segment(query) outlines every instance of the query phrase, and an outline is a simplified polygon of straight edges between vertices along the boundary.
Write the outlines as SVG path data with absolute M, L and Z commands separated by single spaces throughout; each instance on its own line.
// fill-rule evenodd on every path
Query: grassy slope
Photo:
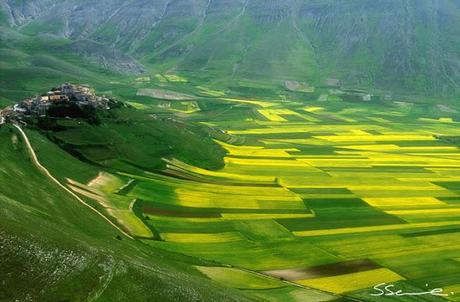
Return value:
M 213 142 L 205 127 L 172 118 L 153 117 L 145 112 L 130 108 L 112 109 L 108 117 L 103 118 L 100 125 L 90 125 L 85 122 L 67 121 L 58 122 L 59 128 L 54 131 L 47 131 L 48 137 L 65 149 L 79 158 L 91 163 L 111 168 L 125 170 L 131 166 L 131 171 L 140 169 L 149 170 L 161 169 L 164 165 L 162 157 L 176 157 L 195 165 L 210 169 L 222 168 L 225 150 Z
M 200 261 L 146 248 L 140 243 L 124 239 L 120 241 L 114 238 L 118 233 L 102 220 L 44 177 L 30 162 L 19 137 L 6 126 L 0 129 L 0 156 L 2 164 L 0 172 L 2 215 L 0 223 L 0 240 L 2 244 L 0 269 L 3 285 L 0 290 L 0 299 L 29 299 L 44 301 L 76 301 L 90 299 L 101 301 L 126 300 L 135 296 L 139 300 L 160 301 L 241 301 L 246 299 L 235 293 L 222 289 L 198 277 L 198 273 L 184 263 L 200 264 Z M 65 154 L 48 142 L 42 141 L 42 150 L 60 158 L 60 164 L 68 162 L 67 168 L 75 166 Z M 91 173 L 90 169 L 81 168 L 77 173 L 83 178 Z

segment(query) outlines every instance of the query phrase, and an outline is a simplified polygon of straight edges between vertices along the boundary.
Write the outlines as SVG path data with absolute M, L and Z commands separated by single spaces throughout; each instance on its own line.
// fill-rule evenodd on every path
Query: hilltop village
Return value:
M 103 96 L 97 96 L 92 89 L 85 85 L 75 85 L 66 83 L 52 89 L 46 93 L 29 99 L 24 100 L 12 106 L 6 108 L 0 111 L 0 125 L 9 122 L 20 121 L 27 117 L 44 117 L 48 116 L 50 110 L 53 106 L 64 105 L 70 105 L 79 108 L 89 108 L 105 110 L 110 109 L 109 104 L 111 100 Z

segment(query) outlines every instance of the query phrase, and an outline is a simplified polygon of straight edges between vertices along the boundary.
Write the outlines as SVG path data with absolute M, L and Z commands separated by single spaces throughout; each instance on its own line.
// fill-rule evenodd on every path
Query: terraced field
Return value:
M 381 110 L 380 105 L 317 101 L 308 103 L 225 98 L 217 100 L 230 105 L 229 109 L 215 117 L 196 111 L 185 113 L 190 119 L 222 130 L 230 138 L 225 142 L 217 141 L 227 152 L 224 169 L 208 170 L 191 165 L 174 158 L 163 158 L 168 167 L 160 173 L 145 172 L 136 174 L 120 171 L 103 172 L 87 184 L 68 180 L 69 186 L 77 193 L 99 203 L 111 217 L 131 234 L 152 247 L 181 253 L 213 262 L 214 266 L 196 266 L 204 276 L 251 296 L 274 301 L 330 301 L 342 296 L 367 301 L 380 301 L 371 295 L 373 286 L 380 283 L 392 283 L 408 291 L 422 291 L 428 288 L 442 287 L 448 296 L 405 297 L 406 301 L 460 301 L 460 295 L 454 291 L 460 287 L 460 151 L 453 141 L 460 136 L 459 120 L 455 116 L 415 115 L 399 110 Z M 240 115 L 233 113 L 243 107 L 252 115 Z

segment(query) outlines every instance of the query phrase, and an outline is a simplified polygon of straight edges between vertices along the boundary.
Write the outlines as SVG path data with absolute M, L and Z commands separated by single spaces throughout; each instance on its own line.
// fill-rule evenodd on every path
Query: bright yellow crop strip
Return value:
M 359 137 L 367 140 L 370 136 L 378 141 L 432 141 L 437 139 L 432 135 L 428 134 L 381 134 L 383 135 L 362 136 Z
M 304 237 L 331 235 L 349 234 L 358 233 L 376 232 L 383 231 L 400 230 L 422 228 L 426 228 L 444 226 L 449 226 L 460 225 L 460 221 L 446 221 L 444 222 L 431 222 L 421 223 L 401 224 L 391 225 L 373 226 L 365 227 L 343 228 L 331 229 L 325 230 L 303 231 L 297 231 L 293 232 L 294 235 Z
M 303 108 L 303 110 L 304 110 L 311 113 L 321 111 L 325 109 L 322 107 L 312 107 L 314 106 L 308 107 L 309 106 Z
M 415 153 L 407 153 L 407 155 L 420 156 L 426 156 L 433 157 L 433 156 L 444 159 L 460 160 L 460 153 L 448 153 L 442 152 L 424 153 L 420 153 L 419 151 Z M 437 151 L 441 151 L 443 150 L 439 150 Z
M 215 243 L 230 242 L 244 240 L 244 239 L 239 233 L 235 232 L 228 232 L 224 233 L 207 233 L 209 234 L 203 233 L 161 233 L 161 236 L 165 241 L 181 243 Z
M 264 143 L 267 144 L 271 144 L 284 143 L 291 144 L 310 145 L 331 145 L 331 143 L 323 140 L 311 138 L 307 138 L 309 139 L 272 139 L 260 140 Z
M 315 136 L 315 138 L 327 140 L 333 142 L 371 142 L 376 141 L 374 142 L 383 141 L 423 141 L 436 140 L 432 135 L 421 135 L 413 134 L 411 135 L 343 135 L 329 136 L 331 135 L 325 136 Z
M 319 170 L 310 165 L 309 166 L 306 162 L 302 162 L 297 160 L 265 159 L 255 159 L 233 158 L 228 158 L 224 158 L 226 163 L 230 163 L 242 165 L 255 166 L 262 166 L 293 167 L 297 167 L 301 166 L 302 168 L 309 167 L 311 171 L 319 171 Z
M 413 181 L 427 182 L 434 181 L 446 181 L 450 179 L 447 177 L 442 177 L 436 174 L 427 172 L 428 173 L 421 173 L 413 172 L 415 173 L 399 172 L 364 172 L 357 171 L 353 172 L 345 171 L 338 172 L 328 172 L 329 175 L 334 177 L 341 178 L 347 177 L 352 178 L 362 178 L 364 177 L 378 179 L 387 178 L 391 178 L 395 179 L 400 182 Z M 372 167 L 368 170 L 372 171 Z
M 241 192 L 238 194 L 233 194 L 230 192 L 226 194 L 224 192 L 220 193 L 209 193 L 205 191 L 190 190 L 184 189 L 176 189 L 176 194 L 178 194 L 180 202 L 192 202 L 193 199 L 196 198 L 196 203 L 206 203 L 214 201 L 215 204 L 234 200 L 234 205 L 241 203 L 253 201 L 262 201 L 266 200 L 275 201 L 285 202 L 294 201 L 298 201 L 301 199 L 293 193 L 287 193 L 290 191 L 286 191 L 286 194 L 272 194 L 274 195 L 266 194 L 256 195 L 248 193 L 249 194 L 244 194 L 244 187 L 240 187 Z
M 426 191 L 440 191 L 438 192 L 445 191 L 450 191 L 446 189 L 429 183 L 425 185 L 421 185 L 417 186 L 413 185 L 404 185 L 404 183 L 395 183 L 392 185 L 384 185 L 386 186 L 378 185 L 369 185 L 365 184 L 357 185 L 349 185 L 346 187 L 350 190 L 375 190 L 398 191 L 404 190 L 409 191 L 417 191 L 421 190 Z
M 221 193 L 217 192 L 209 193 L 205 191 L 194 190 L 180 189 L 176 189 L 176 194 L 178 194 L 182 197 L 194 198 L 198 198 L 197 202 L 203 199 L 216 199 L 220 198 L 221 202 L 222 201 L 232 200 L 236 198 L 241 199 L 265 201 L 263 200 L 278 201 L 298 201 L 300 200 L 297 195 L 286 190 L 285 194 L 270 194 L 269 191 L 266 194 L 265 192 L 259 195 L 249 193 L 244 195 L 244 187 L 239 189 L 243 191 L 243 192 L 239 194 L 226 193 L 222 192 Z M 239 203 L 235 201 L 235 205 Z M 260 189 L 262 192 L 263 188 Z M 215 202 L 219 202 L 218 200 Z
M 168 164 L 168 168 L 178 167 L 186 171 L 190 171 L 197 174 L 219 178 L 228 179 L 232 179 L 241 181 L 264 182 L 275 182 L 275 176 L 255 176 L 243 174 L 231 173 L 226 172 L 222 171 L 212 171 L 189 165 L 180 161 L 174 159 L 172 160 L 165 160 Z
M 257 111 L 270 121 L 279 122 L 283 122 L 287 121 L 287 120 L 275 113 L 274 114 L 274 110 L 263 110 L 261 109 Z
M 370 205 L 375 207 L 390 206 L 422 206 L 441 205 L 445 205 L 445 203 L 433 197 L 428 197 L 406 198 L 400 198 L 394 197 L 396 198 L 364 198 L 363 200 L 367 202 Z
M 386 268 L 381 268 L 372 270 L 348 274 L 314 279 L 300 280 L 295 282 L 303 285 L 319 289 L 325 291 L 337 294 L 354 291 L 367 288 L 372 287 L 380 283 L 392 283 L 400 280 L 404 280 L 404 278 L 392 271 Z
M 429 215 L 438 215 L 442 214 L 451 215 L 459 215 L 460 213 L 460 208 L 447 208 L 441 209 L 443 208 L 439 208 L 437 209 L 432 209 L 402 210 L 397 210 L 385 211 L 389 214 L 394 215 Z
M 447 190 L 409 190 L 405 189 L 397 190 L 393 190 L 391 191 L 387 190 L 383 187 L 382 189 L 378 190 L 377 189 L 373 190 L 353 190 L 353 193 L 362 198 L 374 198 L 397 197 L 454 197 L 459 196 L 454 192 Z
M 213 194 L 207 194 L 204 192 L 200 192 L 186 191 L 179 188 L 176 192 L 177 196 L 178 194 L 177 203 L 182 206 L 197 207 L 226 208 L 257 209 L 304 209 L 305 207 L 301 199 L 296 194 L 289 195 L 287 194 L 283 196 L 260 196 L 262 197 L 255 196 L 235 195 Z
M 243 130 L 233 130 L 228 133 L 235 134 L 266 134 L 270 133 L 273 134 L 288 133 L 311 132 L 322 132 L 326 131 L 331 132 L 338 132 L 343 131 L 347 132 L 351 129 L 366 130 L 381 130 L 381 127 L 376 125 L 306 125 L 300 126 L 295 127 L 289 126 L 278 126 L 274 128 L 258 128 Z M 372 136 L 364 136 L 370 138 L 376 136 L 370 135 Z M 325 137 L 336 137 L 334 136 L 324 136 Z M 384 136 L 383 134 L 379 136 Z M 319 136 L 320 139 L 322 136 Z
M 456 162 L 450 163 L 446 163 L 436 162 L 435 161 L 428 163 L 424 162 L 416 163 L 404 163 L 404 166 L 411 167 L 418 167 L 429 168 L 442 166 L 445 167 L 450 167 L 454 168 L 459 166 L 460 163 Z M 400 167 L 402 163 L 398 163 L 394 162 L 396 163 L 379 163 L 378 166 L 393 167 Z
M 454 123 L 454 120 L 452 118 L 448 117 L 443 117 L 445 118 L 439 118 L 440 123 L 441 122 L 448 123 Z
M 454 151 L 454 152 L 459 150 L 457 147 L 453 146 L 419 146 L 415 147 L 400 147 L 399 149 L 402 151 L 408 151 L 412 152 L 417 151 Z M 456 154 L 460 154 L 458 153 L 453 153 Z

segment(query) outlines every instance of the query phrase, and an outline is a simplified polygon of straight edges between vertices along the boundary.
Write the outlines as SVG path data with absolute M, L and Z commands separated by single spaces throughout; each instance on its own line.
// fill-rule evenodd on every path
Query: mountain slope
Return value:
M 332 0 L 323 1 L 305 0 L 271 1 L 250 0 L 226 1 L 193 0 L 131 1 L 55 1 L 45 0 L 23 1 L 1 0 L 5 20 L 15 29 L 27 35 L 37 35 L 50 34 L 76 41 L 90 41 L 119 53 L 115 58 L 121 58 L 122 53 L 133 61 L 117 69 L 134 72 L 142 71 L 139 62 L 143 63 L 147 69 L 199 72 L 229 80 L 248 79 L 279 82 L 289 79 L 306 81 L 316 85 L 323 84 L 327 78 L 341 79 L 347 86 L 384 89 L 400 93 L 447 97 L 456 95 L 460 78 L 460 54 L 458 44 L 452 37 L 458 36 L 460 29 L 460 7 L 454 0 L 436 1 L 431 0 L 415 1 L 392 0 L 383 2 L 367 0 L 340 1 Z M 79 55 L 92 56 L 86 47 L 80 46 L 70 51 Z M 109 57 L 110 51 L 102 52 L 95 46 L 95 57 Z
M 217 286 L 199 276 L 198 272 L 192 268 L 191 264 L 200 264 L 199 260 L 176 255 L 147 247 L 138 241 L 133 241 L 120 234 L 99 216 L 81 204 L 69 194 L 47 178 L 29 161 L 27 151 L 19 134 L 3 126 L 0 130 L 0 157 L 2 164 L 0 171 L 0 181 L 2 190 L 0 194 L 1 209 L 0 232 L 0 257 L 0 301 L 16 300 L 21 301 L 125 301 L 134 297 L 142 301 L 248 301 L 242 295 Z M 33 145 L 40 141 L 40 150 L 49 156 L 60 157 L 59 163 L 70 167 L 82 177 L 90 177 L 94 171 L 82 164 L 77 164 L 67 155 L 45 140 L 40 140 L 38 135 L 31 132 Z

